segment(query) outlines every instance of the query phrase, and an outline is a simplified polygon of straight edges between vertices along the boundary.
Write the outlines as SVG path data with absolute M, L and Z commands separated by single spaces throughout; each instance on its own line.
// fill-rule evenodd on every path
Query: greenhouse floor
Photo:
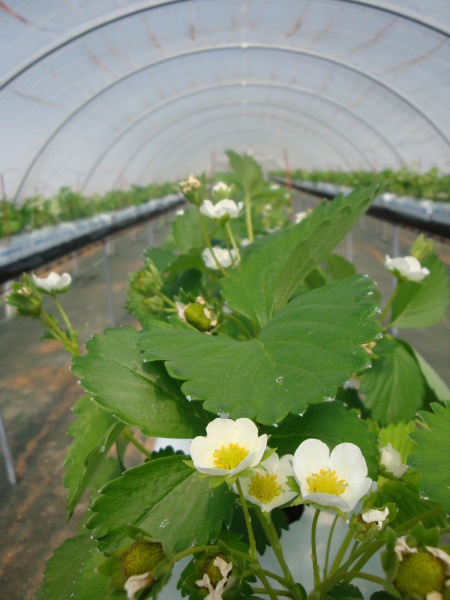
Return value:
M 0 460 L 0 528 L 2 540 L 0 548 L 0 598 L 11 600 L 32 600 L 41 581 L 46 562 L 54 550 L 67 537 L 74 534 L 87 504 L 87 499 L 78 508 L 69 525 L 65 521 L 64 459 L 70 440 L 66 432 L 73 418 L 70 408 L 82 393 L 70 369 L 70 360 L 54 341 L 38 342 L 42 332 L 38 323 L 20 318 L 0 321 L 0 400 L 18 480 L 17 485 L 10 485 L 1 455 Z M 70 259 L 51 268 L 60 272 L 77 270 L 72 290 L 62 301 L 75 327 L 82 327 L 82 344 L 93 334 L 112 324 L 111 313 L 107 300 L 102 250 L 97 247 L 80 256 L 77 265 Z M 150 244 L 159 245 L 168 230 L 169 215 L 115 238 L 109 259 L 111 270 L 115 324 L 138 325 L 126 312 L 124 305 L 129 272 L 139 268 L 143 249 Z M 358 270 L 368 274 L 378 282 L 385 301 L 392 286 L 392 278 L 383 268 L 384 255 L 392 253 L 390 239 L 382 242 L 382 227 L 380 222 L 366 216 L 353 234 L 353 254 Z M 443 324 L 423 330 L 402 332 L 402 337 L 412 343 L 449 385 L 448 360 L 448 344 L 450 337 L 450 326 L 448 316 Z M 400 238 L 400 253 L 405 254 L 415 234 L 402 230 Z M 448 267 L 450 263 L 450 246 L 438 244 L 439 253 Z M 297 203 L 299 211 L 315 201 L 303 196 Z M 338 252 L 345 256 L 348 247 L 344 241 Z M 392 231 L 389 226 L 383 235 Z

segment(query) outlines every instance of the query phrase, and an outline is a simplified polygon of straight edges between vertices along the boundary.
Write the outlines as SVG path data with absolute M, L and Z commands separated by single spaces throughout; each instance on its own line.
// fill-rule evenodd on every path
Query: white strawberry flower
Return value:
M 231 191 L 231 187 L 229 186 L 225 183 L 221 181 L 218 181 L 212 188 L 213 192 L 217 193 L 218 192 L 228 193 Z
M 57 272 L 51 272 L 47 277 L 43 278 L 38 278 L 36 275 L 32 274 L 32 278 L 34 283 L 39 290 L 45 293 L 52 294 L 58 293 L 62 293 L 68 290 L 70 286 L 72 279 L 68 273 L 64 273 L 61 277 Z
M 236 202 L 230 199 L 222 199 L 214 205 L 209 199 L 205 199 L 200 207 L 200 212 L 210 218 L 217 221 L 224 222 L 238 217 L 244 207 L 243 202 L 236 203 Z
M 228 249 L 224 249 L 219 247 L 213 247 L 214 256 L 211 251 L 210 248 L 205 248 L 202 254 L 202 258 L 207 268 L 217 270 L 219 268 L 214 258 L 215 256 L 220 265 L 224 268 L 227 268 L 233 265 L 237 260 L 236 254 L 234 250 L 228 251 Z
M 351 443 L 343 443 L 336 446 L 331 453 L 327 445 L 318 439 L 308 439 L 299 446 L 294 455 L 293 463 L 294 475 L 300 486 L 303 501 L 315 503 L 327 507 L 335 507 L 345 512 L 351 511 L 357 503 L 368 491 L 373 481 L 367 477 L 368 470 L 366 462 L 359 447 Z
M 259 436 L 257 426 L 249 418 L 241 418 L 236 420 L 220 418 L 216 418 L 206 426 L 207 435 L 195 437 L 190 446 L 191 457 L 195 467 L 201 473 L 218 476 L 233 476 L 247 468 L 252 468 L 259 464 L 267 446 L 267 434 Z
M 401 279 L 417 282 L 422 281 L 430 272 L 426 267 L 422 267 L 419 261 L 415 257 L 411 256 L 392 258 L 386 255 L 384 266 L 388 270 Z
M 244 497 L 250 502 L 260 507 L 263 512 L 268 512 L 277 507 L 292 501 L 298 494 L 290 489 L 287 483 L 288 477 L 294 475 L 291 463 L 292 455 L 285 455 L 280 458 L 277 453 L 273 453 L 256 468 L 251 476 L 239 478 L 242 486 Z

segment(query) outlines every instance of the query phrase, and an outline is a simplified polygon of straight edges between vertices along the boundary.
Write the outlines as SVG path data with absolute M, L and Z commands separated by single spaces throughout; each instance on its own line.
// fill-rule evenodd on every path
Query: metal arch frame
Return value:
M 318 139 L 328 147 L 333 149 L 333 153 L 342 157 L 342 152 L 327 140 L 324 140 L 322 136 L 314 130 L 306 130 L 309 135 Z M 294 122 L 287 118 L 268 114 L 266 115 L 260 115 L 274 120 L 288 123 L 290 127 L 294 126 L 303 132 L 306 131 Z M 167 143 L 154 150 L 152 154 L 156 151 L 162 158 L 163 153 L 170 152 L 173 144 L 173 138 Z M 198 131 L 198 125 L 197 123 L 183 132 L 183 137 L 192 140 L 193 136 L 191 132 Z M 117 176 L 115 182 L 115 187 L 120 179 L 124 176 L 124 172 L 136 157 L 136 155 L 130 159 Z M 224 119 L 220 115 L 201 122 L 203 124 L 211 124 Z M 245 118 L 250 120 L 251 115 L 237 114 L 231 118 Z M 139 153 L 143 152 L 148 144 L 152 143 L 155 138 L 149 141 L 140 148 Z M 226 106 L 235 107 L 242 107 L 243 105 L 237 101 Z M 185 140 L 177 143 L 177 153 L 187 141 Z M 147 169 L 147 164 L 142 171 L 138 174 L 137 180 L 141 179 L 142 175 Z M 343 163 L 350 167 L 351 162 L 344 157 Z M 217 128 L 210 134 L 217 138 Z M 158 135 L 164 134 L 164 130 L 161 130 Z M 370 167 L 371 162 L 364 158 Z M 211 110 L 217 109 L 219 107 L 211 107 Z M 289 109 L 289 112 L 296 112 L 292 109 Z M 188 116 L 179 120 L 183 120 L 190 117 Z M 176 126 L 176 121 L 171 126 Z M 153 158 L 148 162 L 151 162 L 155 159 Z M 356 150 L 357 154 L 360 151 Z M 263 103 L 261 106 L 265 106 Z
M 101 21 L 85 28 L 37 55 L 19 69 L 12 75 L 5 80 L 0 86 L 0 92 L 11 83 L 31 68 L 54 53 L 89 34 L 120 21 L 136 16 L 136 15 L 166 7 L 196 1 L 194 0 L 166 0 L 144 7 L 132 10 L 125 11 L 121 14 Z M 344 4 L 350 4 L 375 10 L 379 12 L 390 14 L 400 19 L 406 20 L 431 30 L 450 39 L 450 32 L 446 29 L 437 26 L 436 24 L 426 21 L 392 8 L 378 5 L 369 0 L 338 0 Z
M 241 43 L 217 46 L 209 46 L 193 50 L 179 52 L 167 57 L 153 61 L 145 65 L 131 71 L 105 86 L 83 102 L 66 117 L 47 139 L 28 166 L 15 193 L 16 198 L 20 195 L 26 179 L 43 152 L 54 138 L 65 126 L 69 121 L 88 105 L 105 92 L 136 74 L 157 65 L 189 56 L 195 56 L 209 52 L 221 52 L 231 50 L 268 50 L 272 52 L 284 52 L 297 55 L 305 56 L 337 65 L 359 75 L 363 78 L 372 82 L 387 91 L 410 108 L 427 123 L 433 129 L 450 149 L 450 139 L 442 133 L 436 124 L 412 102 L 384 82 L 373 76 L 366 73 L 360 69 L 346 63 L 315 52 L 300 50 L 283 46 L 275 46 L 267 44 L 249 44 L 243 47 Z
M 214 137 L 217 137 L 217 129 L 216 131 L 207 133 L 209 134 L 201 139 L 203 144 L 208 143 L 209 140 Z M 144 173 L 147 172 L 149 162 L 151 162 L 155 159 L 152 158 L 140 172 L 135 181 L 138 182 L 142 179 Z M 185 140 L 184 142 L 177 147 L 177 155 L 184 152 L 184 148 L 189 142 L 189 140 Z M 166 144 L 164 153 L 165 152 L 164 156 L 166 156 L 168 151 Z M 337 156 L 342 157 L 341 153 L 337 153 Z M 162 155 L 159 157 L 159 160 L 163 160 Z M 239 132 L 232 132 L 232 133 L 237 135 Z M 253 127 L 251 131 L 256 131 Z M 345 165 L 345 160 L 343 162 Z
M 166 102 L 162 102 L 141 114 L 138 118 L 116 135 L 113 139 L 106 147 L 90 169 L 81 187 L 83 193 L 104 158 L 111 150 L 117 144 L 134 128 L 144 121 L 147 117 L 152 116 L 157 112 L 171 104 L 194 95 L 226 87 L 237 87 L 242 86 L 242 82 L 236 81 L 227 83 L 205 86 L 185 93 L 179 94 L 170 99 Z M 279 89 L 286 89 L 294 93 L 306 96 L 310 96 L 334 107 L 348 115 L 357 122 L 371 131 L 392 153 L 397 159 L 401 166 L 407 165 L 405 161 L 395 146 L 380 132 L 358 114 L 351 111 L 343 105 L 325 96 L 321 96 L 317 94 L 300 87 L 278 83 L 271 83 L 259 81 L 254 81 L 246 83 L 246 88 L 253 87 L 263 87 Z
M 152 135 L 151 140 L 146 140 L 138 149 L 126 162 L 123 166 L 115 182 L 116 186 L 118 181 L 124 174 L 124 172 L 145 149 L 148 145 L 152 143 L 161 135 L 165 134 L 167 130 L 177 126 L 179 123 L 192 118 L 193 114 L 188 114 L 180 117 L 171 122 L 169 126 L 163 125 L 156 134 Z M 254 102 L 244 105 L 240 102 L 236 101 L 222 103 L 220 106 L 214 105 L 202 110 L 201 114 L 214 110 L 218 110 L 223 107 L 246 106 L 274 107 L 284 110 L 289 113 L 305 115 L 296 111 L 292 108 L 283 105 L 273 104 L 268 105 L 260 102 Z M 373 166 L 370 161 L 366 157 L 361 149 L 356 146 L 352 141 L 344 136 L 341 132 L 322 120 L 314 116 L 308 115 L 309 118 L 319 123 L 326 128 L 330 130 L 341 139 L 357 153 L 369 167 Z M 261 115 L 265 117 L 272 116 L 277 120 L 279 116 L 275 115 Z M 173 143 L 173 138 L 171 138 L 170 143 Z M 289 122 L 296 124 L 294 120 Z M 198 111 L 195 115 L 199 115 Z M 188 131 L 192 131 L 191 127 Z

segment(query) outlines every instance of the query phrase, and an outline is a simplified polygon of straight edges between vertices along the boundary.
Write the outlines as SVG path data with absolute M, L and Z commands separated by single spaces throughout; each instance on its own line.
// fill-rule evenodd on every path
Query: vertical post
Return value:
M 78 277 L 80 273 L 80 268 L 79 255 L 78 251 L 74 251 L 71 255 L 72 261 L 72 270 L 74 277 Z
M 5 302 L 4 305 L 4 315 L 6 319 L 8 319 L 12 317 L 14 313 L 14 308 L 10 305 Z M 13 283 L 12 281 L 8 281 L 3 284 L 2 294 L 7 295 L 11 293 L 13 289 Z
M 399 242 L 400 241 L 399 236 L 399 227 L 396 223 L 393 227 L 392 248 L 392 256 L 393 258 L 398 257 L 400 253 Z
M 349 262 L 353 262 L 353 234 L 351 230 L 347 235 L 346 238 L 346 258 Z
M 392 248 L 392 255 L 394 258 L 399 256 L 400 252 L 400 244 L 399 227 L 396 223 L 393 227 Z M 398 334 L 398 327 L 392 327 L 389 332 L 394 336 Z M 394 287 L 398 284 L 394 279 Z
M 2 197 L 3 209 L 5 228 L 5 232 L 8 244 L 10 244 L 11 240 L 11 235 L 9 217 L 9 213 L 7 201 L 5 188 L 3 174 L 0 174 L 0 178 L 2 191 Z
M 11 453 L 7 438 L 2 412 L 0 407 L 0 444 L 4 458 L 7 473 L 8 481 L 13 485 L 17 483 L 17 478 Z
M 148 224 L 147 231 L 147 247 L 151 247 L 153 245 L 154 241 L 154 219 L 151 219 Z
M 107 304 L 111 326 L 115 327 L 115 321 L 113 299 L 112 285 L 110 265 L 109 259 L 108 244 L 107 240 L 103 238 L 102 243 L 103 258 L 106 288 Z

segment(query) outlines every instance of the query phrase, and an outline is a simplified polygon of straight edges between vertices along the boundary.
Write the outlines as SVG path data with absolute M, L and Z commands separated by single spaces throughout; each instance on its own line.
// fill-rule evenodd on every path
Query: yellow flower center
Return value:
M 263 504 L 267 504 L 272 501 L 275 497 L 279 496 L 282 491 L 282 486 L 278 484 L 277 477 L 275 474 L 271 475 L 268 473 L 263 474 L 257 473 L 251 477 L 251 484 L 248 490 L 248 494 L 255 497 L 260 502 Z
M 312 473 L 310 477 L 307 478 L 310 493 L 325 493 L 339 496 L 344 492 L 347 485 L 344 479 L 338 481 L 336 471 L 321 469 L 319 473 Z
M 214 464 L 217 468 L 229 470 L 233 470 L 246 458 L 249 453 L 247 449 L 237 444 L 230 444 L 227 447 L 223 446 L 214 452 Z

